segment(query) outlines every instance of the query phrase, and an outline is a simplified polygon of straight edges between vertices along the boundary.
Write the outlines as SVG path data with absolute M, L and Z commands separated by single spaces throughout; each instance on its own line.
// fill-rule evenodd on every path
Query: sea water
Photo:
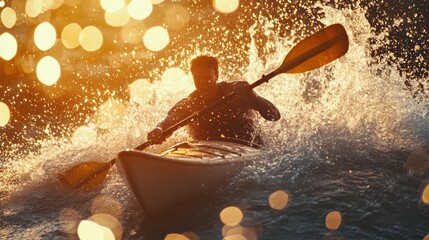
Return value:
M 219 20 L 207 25 L 207 38 L 193 36 L 191 32 L 183 33 L 182 45 L 180 54 L 162 58 L 157 62 L 166 68 L 174 68 L 173 75 L 182 77 L 185 81 L 169 89 L 170 83 L 157 79 L 143 82 L 144 90 L 130 93 L 129 99 L 120 101 L 113 96 L 99 106 L 100 110 L 79 126 L 67 122 L 67 117 L 58 119 L 74 129 L 70 135 L 53 132 L 48 123 L 40 124 L 44 137 L 32 136 L 27 144 L 2 142 L 2 151 L 0 184 L 0 237 L 6 239 L 72 239 L 85 238 L 85 228 L 95 231 L 89 220 L 100 218 L 111 227 L 104 233 L 105 239 L 162 239 L 185 233 L 189 239 L 225 239 L 228 228 L 220 219 L 220 213 L 226 208 L 232 206 L 238 207 L 244 216 L 239 225 L 252 234 L 229 236 L 229 239 L 424 239 L 429 233 L 429 208 L 425 191 L 428 181 L 429 142 L 428 81 L 426 65 L 427 32 L 421 32 L 424 19 L 418 12 L 406 15 L 407 10 L 389 9 L 393 5 L 382 2 L 369 4 L 362 2 L 353 4 L 314 2 L 305 4 L 283 1 L 264 5 L 260 3 L 243 4 L 245 20 L 235 22 L 241 29 L 235 28 L 232 23 L 218 26 Z M 277 123 L 258 120 L 258 126 L 269 145 L 255 165 L 250 166 L 217 190 L 170 213 L 167 218 L 147 220 L 114 166 L 100 189 L 89 193 L 81 193 L 63 187 L 56 176 L 76 164 L 87 161 L 108 161 L 123 149 L 137 146 L 146 140 L 146 133 L 162 119 L 172 104 L 193 90 L 186 63 L 191 56 L 206 52 L 216 52 L 221 58 L 221 79 L 245 79 L 251 82 L 276 68 L 290 49 L 303 38 L 322 26 L 341 22 L 349 35 L 350 47 L 346 55 L 324 67 L 302 74 L 282 74 L 256 89 L 257 93 L 273 102 L 280 110 L 282 117 Z M 401 48 L 399 40 L 388 35 L 403 27 L 407 28 L 405 39 L 409 41 L 413 52 L 395 54 L 392 49 Z M 273 210 L 268 201 L 270 195 L 280 190 L 288 195 L 287 207 Z M 156 151 L 175 142 L 187 140 L 186 131 L 180 128 L 162 146 L 152 146 L 146 151 Z M 340 227 L 334 230 L 327 228 L 326 217 L 335 210 L 341 214 Z M 242 46 L 231 44 L 229 38 L 240 38 Z M 204 15 L 207 10 L 201 9 L 191 14 Z M 164 68 L 158 66 L 153 72 L 164 72 Z M 91 233 L 86 233 L 86 239 L 91 239 Z M 410 3 L 410 10 L 417 6 Z M 416 162 L 424 162 L 415 168 Z

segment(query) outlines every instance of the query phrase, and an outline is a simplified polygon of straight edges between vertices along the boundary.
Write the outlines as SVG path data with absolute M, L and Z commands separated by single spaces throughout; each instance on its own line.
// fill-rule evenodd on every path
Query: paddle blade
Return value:
M 106 177 L 108 171 L 110 167 L 110 163 L 88 162 L 84 162 L 86 163 L 81 163 L 71 168 L 66 172 L 58 176 L 60 181 L 66 186 L 72 188 L 85 192 L 89 192 L 94 190 L 98 188 L 102 184 Z
M 279 68 L 275 70 L 275 74 L 284 73 L 303 73 L 320 67 L 335 60 L 336 59 L 342 56 L 348 51 L 349 43 L 347 34 L 344 28 L 341 24 L 335 24 L 325 28 L 306 38 L 296 45 L 288 54 Z

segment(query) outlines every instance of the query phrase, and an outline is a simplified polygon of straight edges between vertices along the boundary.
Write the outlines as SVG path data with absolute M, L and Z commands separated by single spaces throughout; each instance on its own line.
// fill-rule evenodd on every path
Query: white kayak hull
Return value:
M 146 215 L 153 216 L 158 216 L 205 193 L 217 189 L 222 183 L 238 174 L 245 166 L 253 163 L 256 158 L 261 152 L 261 150 L 240 144 L 224 141 L 201 141 L 190 143 L 182 143 L 174 146 L 166 150 L 159 154 L 153 154 L 138 150 L 128 150 L 120 152 L 116 162 L 120 173 L 133 193 Z

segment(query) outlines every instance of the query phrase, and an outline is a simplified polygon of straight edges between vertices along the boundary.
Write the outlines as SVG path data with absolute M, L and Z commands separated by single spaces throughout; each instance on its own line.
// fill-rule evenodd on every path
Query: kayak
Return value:
M 259 146 L 253 145 L 251 143 L 235 139 L 221 139 L 223 140 L 208 141 L 183 142 L 170 147 L 163 151 L 157 154 L 150 153 L 139 150 L 127 150 L 119 152 L 116 162 L 121 175 L 130 189 L 146 215 L 150 217 L 154 217 L 159 216 L 166 212 L 210 191 L 216 190 L 223 183 L 228 179 L 237 175 L 244 167 L 254 163 L 261 152 Z

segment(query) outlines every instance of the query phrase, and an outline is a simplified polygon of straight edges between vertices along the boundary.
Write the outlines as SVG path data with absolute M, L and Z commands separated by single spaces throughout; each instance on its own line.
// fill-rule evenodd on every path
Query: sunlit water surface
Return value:
M 122 149 L 135 147 L 145 141 L 145 135 L 164 115 L 171 105 L 193 89 L 185 67 L 175 72 L 183 75 L 186 80 L 181 91 L 166 91 L 162 82 L 142 83 L 144 89 L 131 94 L 129 102 L 108 101 L 87 125 L 79 127 L 70 138 L 50 137 L 37 141 L 37 148 L 29 153 L 19 154 L 20 149 L 12 149 L 0 166 L 0 185 L 1 215 L 0 235 L 10 239 L 78 239 L 86 228 L 95 229 L 87 220 L 99 213 L 109 214 L 105 219 L 112 227 L 103 236 L 120 236 L 124 239 L 162 239 L 172 233 L 186 233 L 204 239 L 221 239 L 224 226 L 218 215 L 225 207 L 237 206 L 243 213 L 242 226 L 254 233 L 250 239 L 423 239 L 429 232 L 429 208 L 422 199 L 428 176 L 427 163 L 413 170 L 409 161 L 428 159 L 429 128 L 428 99 L 423 96 L 414 97 L 404 83 L 407 79 L 390 60 L 391 55 L 372 57 L 371 52 L 384 45 L 384 31 L 377 35 L 373 32 L 362 8 L 341 10 L 317 4 L 326 17 L 318 20 L 325 25 L 342 23 L 349 34 L 350 50 L 344 57 L 320 69 L 297 75 L 280 75 L 255 90 L 278 106 L 282 114 L 282 119 L 274 123 L 260 120 L 259 125 L 270 147 L 261 155 L 259 164 L 249 167 L 221 188 L 170 214 L 167 219 L 147 220 L 116 170 L 112 168 L 102 188 L 90 193 L 78 193 L 59 185 L 56 175 L 78 163 L 92 160 L 109 161 Z M 249 34 L 248 51 L 242 56 L 246 64 L 239 66 L 239 72 L 233 66 L 224 66 L 220 77 L 243 77 L 252 83 L 263 74 L 275 69 L 288 51 L 301 37 L 292 35 L 285 38 L 278 37 L 278 29 L 264 17 L 259 17 L 245 34 Z M 273 210 L 268 201 L 269 195 L 278 190 L 284 190 L 290 198 L 285 209 Z M 343 219 L 337 231 L 330 231 L 325 224 L 325 217 L 332 211 L 339 211 Z M 180 129 L 161 146 L 150 147 L 147 151 L 156 151 L 170 144 L 187 139 L 185 130 Z M 257 44 L 261 33 L 267 38 L 263 49 Z M 196 54 L 196 50 L 191 46 L 186 56 Z M 424 83 L 428 79 L 416 79 Z

